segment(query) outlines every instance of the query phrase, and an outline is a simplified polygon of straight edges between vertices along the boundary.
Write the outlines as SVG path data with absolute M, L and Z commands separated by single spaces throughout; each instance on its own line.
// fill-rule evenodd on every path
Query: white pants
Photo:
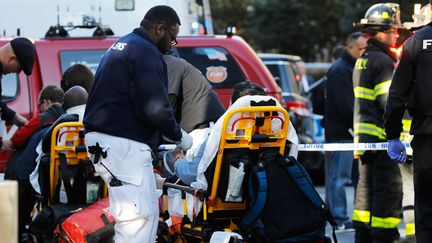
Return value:
M 95 166 L 96 171 L 100 174 L 108 186 L 109 199 L 110 203 L 110 211 L 116 219 L 115 230 L 115 243 L 121 243 L 125 242 L 130 243 L 155 242 L 159 218 L 158 195 L 156 188 L 155 178 L 153 172 L 152 160 L 149 147 L 145 144 L 131 140 L 99 133 L 86 133 L 86 145 L 89 146 L 99 143 L 103 150 L 107 152 L 107 157 L 101 160 Z M 118 179 L 122 181 L 123 186 L 112 187 L 108 185 L 112 178 L 108 171 L 100 164 L 103 163 Z M 89 153 L 89 157 L 93 160 L 94 156 Z

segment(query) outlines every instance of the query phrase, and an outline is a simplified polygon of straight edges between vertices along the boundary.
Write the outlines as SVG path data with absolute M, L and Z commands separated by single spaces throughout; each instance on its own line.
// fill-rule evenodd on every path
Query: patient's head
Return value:
M 72 107 L 86 104 L 88 96 L 88 94 L 86 90 L 81 86 L 76 85 L 67 90 L 64 95 L 64 103 L 63 105 L 65 110 L 66 110 Z
M 38 101 L 38 108 L 40 112 L 45 112 L 51 105 L 55 103 L 59 103 L 59 104 L 63 103 L 64 95 L 63 90 L 58 87 L 54 85 L 48 85 L 43 88 L 39 94 Z
M 266 91 L 261 87 L 257 84 L 253 83 L 249 81 L 245 81 L 235 85 L 233 88 L 233 92 L 231 98 L 231 104 L 232 104 L 239 98 L 248 95 L 266 95 Z

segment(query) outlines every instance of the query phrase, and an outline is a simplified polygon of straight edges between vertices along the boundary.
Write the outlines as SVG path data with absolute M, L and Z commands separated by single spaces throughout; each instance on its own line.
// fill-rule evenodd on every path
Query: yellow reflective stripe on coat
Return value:
M 403 131 L 401 133 L 400 140 L 403 142 L 410 142 L 414 136 L 409 133 L 412 121 L 413 120 L 403 119 L 402 121 L 403 127 Z
M 374 89 L 365 88 L 365 87 L 358 86 L 354 88 L 354 97 L 356 98 L 372 100 L 375 100 L 378 96 L 383 95 L 388 93 L 391 84 L 391 80 L 390 80 L 377 84 L 374 88 Z
M 374 87 L 374 92 L 375 98 L 381 95 L 387 94 L 389 90 L 391 84 L 391 80 L 387 80 L 387 81 L 382 82 L 378 84 Z
M 353 218 L 352 216 L 353 221 L 358 221 L 364 223 L 369 223 L 370 221 L 370 211 L 364 210 L 360 210 L 354 209 L 353 214 Z
M 365 134 L 375 136 L 381 139 L 386 139 L 386 136 L 385 131 L 383 128 L 379 127 L 374 124 L 370 123 L 363 123 L 359 122 L 359 123 L 354 124 L 354 134 L 356 135 L 361 134 Z
M 357 98 L 372 100 L 375 100 L 375 97 L 374 90 L 358 86 L 354 88 L 354 97 Z
M 392 217 L 382 218 L 374 216 L 372 216 L 372 220 L 371 224 L 372 228 L 376 228 L 389 229 L 397 228 L 399 224 L 401 221 L 401 219 L 399 218 Z
M 410 236 L 411 234 L 411 236 L 415 234 L 415 223 L 407 223 L 405 226 L 406 232 L 406 236 Z
M 354 69 L 360 70 L 367 69 L 367 67 L 368 59 L 364 58 L 360 58 L 362 57 L 358 58 L 355 64 Z
M 412 141 L 413 137 L 414 136 L 409 133 L 412 120 L 408 119 L 403 119 L 402 122 L 403 126 L 403 130 L 400 135 L 399 140 L 400 138 L 400 141 L 409 143 Z M 407 155 L 412 156 L 412 148 L 408 148 L 410 149 L 406 149 L 406 151 Z
M 360 150 L 354 150 L 354 151 L 353 155 L 356 156 L 362 156 L 365 152 L 366 151 Z M 354 143 L 356 143 L 354 144 L 359 143 L 359 138 L 358 136 L 354 136 Z

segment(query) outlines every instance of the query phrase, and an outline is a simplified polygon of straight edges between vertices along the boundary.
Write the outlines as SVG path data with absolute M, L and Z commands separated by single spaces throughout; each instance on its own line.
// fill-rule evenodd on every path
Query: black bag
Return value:
M 297 242 L 328 242 L 329 239 L 325 236 L 325 231 L 327 220 L 335 227 L 336 224 L 330 212 L 314 188 L 309 176 L 301 164 L 297 162 L 295 158 L 291 157 L 283 157 L 276 151 L 264 151 L 260 156 L 259 162 L 253 166 L 251 175 L 249 178 L 249 198 L 253 204 L 242 221 L 241 226 L 242 233 L 247 236 L 248 242 L 276 242 L 280 241 Z M 333 238 L 337 241 L 333 231 Z

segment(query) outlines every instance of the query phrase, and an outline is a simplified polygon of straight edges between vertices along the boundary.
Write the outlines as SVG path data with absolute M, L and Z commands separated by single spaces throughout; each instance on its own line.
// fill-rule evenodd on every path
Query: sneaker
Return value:
M 353 227 L 352 221 L 351 223 L 350 221 L 342 224 L 338 224 L 336 227 L 335 231 L 336 233 L 349 232 L 353 232 L 356 230 Z

